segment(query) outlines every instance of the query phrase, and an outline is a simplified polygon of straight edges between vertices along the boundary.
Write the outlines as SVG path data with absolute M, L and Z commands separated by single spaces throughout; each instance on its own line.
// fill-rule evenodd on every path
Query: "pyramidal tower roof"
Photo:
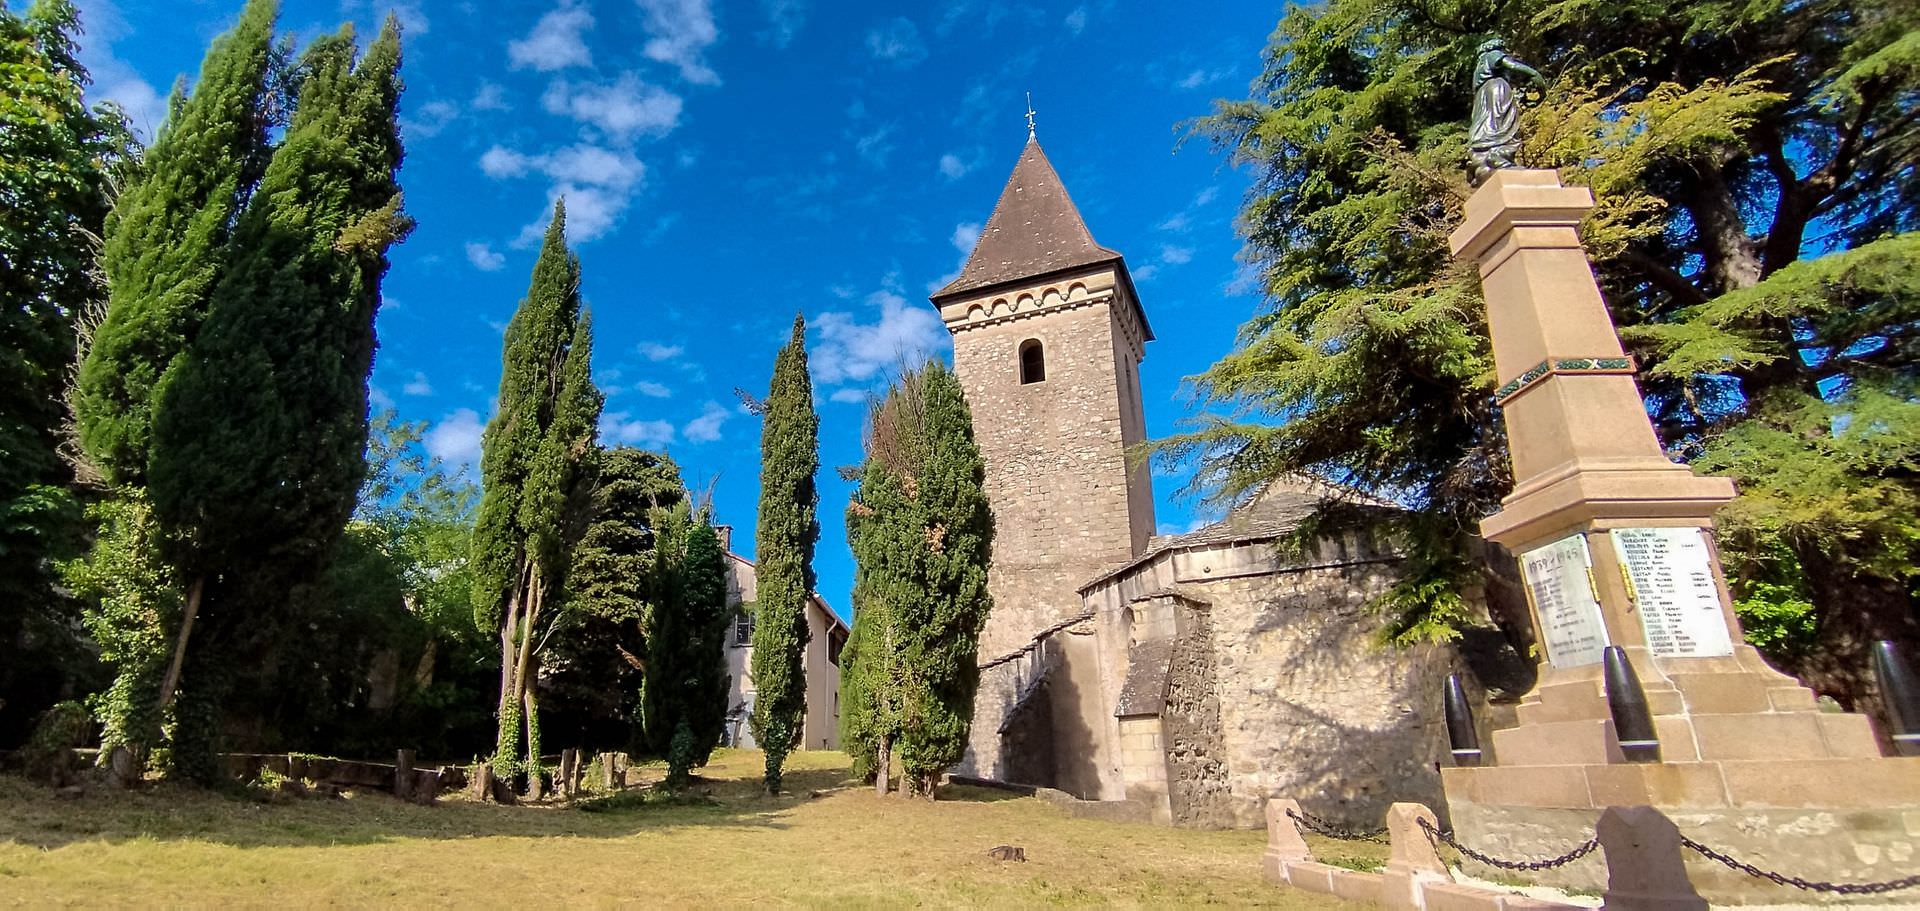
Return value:
M 1085 266 L 1122 261 L 1120 254 L 1096 243 L 1060 179 L 1036 139 L 1030 137 L 981 235 L 957 278 L 931 296 L 935 299 L 994 285 Z

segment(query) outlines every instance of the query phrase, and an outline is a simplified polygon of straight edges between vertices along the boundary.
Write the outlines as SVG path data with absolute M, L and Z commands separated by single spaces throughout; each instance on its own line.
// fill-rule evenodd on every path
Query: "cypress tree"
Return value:
M 642 726 L 642 667 L 649 663 L 650 627 L 666 595 L 662 569 L 678 565 L 667 561 L 672 516 L 683 511 L 687 494 L 677 465 L 668 456 L 628 447 L 603 450 L 590 505 L 591 520 L 573 551 L 567 579 L 567 630 L 553 636 L 544 660 L 543 686 L 565 712 L 600 723 L 576 728 L 590 743 L 613 743 L 607 721 L 627 724 L 627 740 L 636 754 L 649 748 Z
M 399 27 L 391 18 L 356 67 L 352 29 L 315 41 L 300 62 L 298 103 L 287 133 L 231 239 L 230 260 L 199 331 L 155 385 L 148 478 L 155 516 L 169 533 L 165 550 L 189 581 L 190 601 L 179 642 L 186 644 L 195 620 L 191 595 L 200 593 L 200 642 L 189 651 L 193 710 L 183 712 L 176 730 L 175 760 L 209 760 L 212 732 L 192 728 L 210 722 L 241 647 L 269 642 L 284 611 L 262 609 L 322 573 L 354 507 L 364 474 L 368 426 L 366 385 L 375 346 L 375 320 L 389 247 L 407 233 L 396 176 L 402 154 L 397 127 Z M 210 765 L 185 769 L 201 779 L 217 774 Z M 218 578 L 216 597 L 206 597 L 207 580 Z
M 756 539 L 758 552 L 756 609 L 751 672 L 757 695 L 750 727 L 766 754 L 764 781 L 769 793 L 778 793 L 785 759 L 802 732 L 806 698 L 803 655 L 809 636 L 805 611 L 816 581 L 811 561 L 819 533 L 815 476 L 818 466 L 818 417 L 814 411 L 805 345 L 805 319 L 797 314 L 789 341 L 777 354 L 765 412 L 762 440 L 761 488 Z
M 863 757 L 869 756 L 881 792 L 885 790 L 886 763 L 896 750 L 903 770 L 902 791 L 930 798 L 940 774 L 964 755 L 978 682 L 977 637 L 992 606 L 986 586 L 994 527 L 984 488 L 984 462 L 973 438 L 970 412 L 956 377 L 939 362 L 903 376 L 872 410 L 867 437 L 867 461 L 857 499 L 848 512 L 856 560 L 855 646 L 843 683 L 845 727 Z
M 683 506 L 676 517 L 671 541 L 663 541 L 659 574 L 663 584 L 648 633 L 648 655 L 643 703 L 645 733 L 650 750 L 667 758 L 669 787 L 684 786 L 691 768 L 705 764 L 723 733 L 729 685 L 724 656 L 725 636 L 732 618 L 727 603 L 725 555 L 706 510 L 689 519 Z
M 510 322 L 505 337 L 498 411 L 483 434 L 482 472 L 484 493 L 474 538 L 476 621 L 482 630 L 498 634 L 501 644 L 501 687 L 495 773 L 505 776 L 525 768 L 531 790 L 539 791 L 537 698 L 529 682 L 536 676 L 537 631 L 547 611 L 564 603 L 567 555 L 582 533 L 598 453 L 594 440 L 602 399 L 591 379 L 591 321 L 580 302 L 578 258 L 566 247 L 564 202 L 557 203 L 527 294 Z M 516 761 L 523 725 L 526 737 L 526 762 Z
M 106 222 L 100 264 L 110 287 L 107 311 L 92 339 L 81 368 L 75 404 L 80 438 L 93 464 L 114 484 L 143 483 L 151 440 L 155 385 L 197 332 L 227 263 L 230 228 L 263 174 L 270 155 L 267 83 L 276 0 L 250 0 L 233 30 L 216 40 L 205 58 L 192 96 L 176 94 L 169 118 L 146 154 L 137 178 L 124 188 Z

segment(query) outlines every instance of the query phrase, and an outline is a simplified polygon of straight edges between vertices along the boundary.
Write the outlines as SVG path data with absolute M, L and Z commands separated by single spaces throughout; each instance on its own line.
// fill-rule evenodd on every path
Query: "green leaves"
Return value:
M 807 365 L 804 318 L 796 315 L 790 339 L 777 354 L 763 422 L 760 496 L 757 528 L 756 607 L 751 674 L 757 692 L 751 723 L 755 739 L 766 752 L 766 785 L 770 793 L 779 791 L 785 755 L 801 734 L 807 699 L 802 654 L 810 636 L 805 609 L 814 589 L 813 554 L 819 535 L 815 478 L 818 468 L 818 417 L 813 408 L 811 383 Z

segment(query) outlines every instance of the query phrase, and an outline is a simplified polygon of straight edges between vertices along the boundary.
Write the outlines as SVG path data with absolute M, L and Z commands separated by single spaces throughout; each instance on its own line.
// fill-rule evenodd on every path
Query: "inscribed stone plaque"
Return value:
M 1615 529 L 1610 536 L 1631 586 L 1649 650 L 1658 657 L 1716 657 L 1732 655 L 1731 635 L 1723 612 L 1704 530 L 1697 528 L 1654 527 Z
M 1522 554 L 1520 559 L 1531 600 L 1534 605 L 1549 663 L 1555 667 L 1575 667 L 1598 663 L 1609 640 L 1590 576 L 1590 556 L 1584 535 L 1577 534 Z

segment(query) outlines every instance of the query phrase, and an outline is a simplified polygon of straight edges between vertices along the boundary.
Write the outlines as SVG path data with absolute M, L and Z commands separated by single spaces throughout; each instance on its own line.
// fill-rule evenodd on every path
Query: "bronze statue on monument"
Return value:
M 1496 37 L 1487 39 L 1480 47 L 1473 75 L 1474 96 L 1471 115 L 1468 164 L 1471 184 L 1479 187 L 1495 169 L 1515 167 L 1514 157 L 1519 149 L 1520 98 L 1507 74 L 1528 79 L 1536 83 L 1545 81 L 1539 72 L 1510 54 L 1503 39 Z

